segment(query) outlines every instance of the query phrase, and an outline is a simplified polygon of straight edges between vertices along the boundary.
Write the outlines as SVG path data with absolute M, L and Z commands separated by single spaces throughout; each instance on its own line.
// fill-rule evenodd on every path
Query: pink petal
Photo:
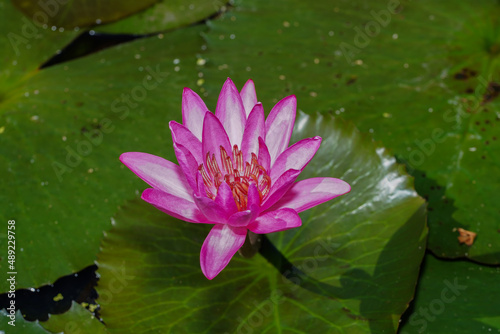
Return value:
M 196 174 L 197 190 L 199 191 L 195 192 L 198 196 L 204 196 L 208 193 L 206 193 L 206 189 L 204 183 L 203 178 L 200 171 L 198 169 L 198 172 Z
M 232 215 L 238 211 L 230 186 L 226 182 L 222 182 L 218 189 L 216 197 L 214 201 L 223 208 L 225 213 L 225 217 L 228 218 Z
M 210 221 L 213 223 L 219 223 L 224 224 L 227 222 L 227 218 L 223 216 L 225 216 L 225 212 L 223 208 L 213 200 L 207 197 L 203 196 L 198 196 L 194 195 L 194 200 L 199 210 L 206 218 L 206 220 Z
M 199 164 L 189 150 L 185 147 L 180 144 L 174 142 L 173 146 L 179 165 L 183 171 L 184 175 L 192 190 L 196 193 L 198 193 L 198 188 L 196 180 L 196 176 L 198 169 Z
M 170 121 L 169 126 L 172 134 L 172 138 L 174 143 L 178 143 L 185 147 L 186 149 L 190 151 L 193 156 L 196 160 L 198 164 L 203 163 L 202 149 L 202 145 L 200 140 L 185 126 L 174 121 Z
M 211 230 L 203 244 L 200 255 L 200 263 L 203 274 L 210 280 L 219 274 L 227 265 L 233 256 L 241 247 L 245 241 L 247 229 L 234 227 L 224 224 L 216 224 Z
M 261 212 L 266 210 L 277 202 L 293 185 L 295 181 L 299 175 L 301 171 L 299 170 L 290 169 L 284 173 L 273 183 L 269 194 L 262 204 L 261 207 Z
M 229 77 L 224 84 L 218 99 L 215 114 L 221 122 L 228 135 L 231 145 L 231 146 L 236 145 L 241 148 L 241 141 L 245 125 L 246 116 L 242 100 L 236 87 Z
M 122 154 L 120 157 L 120 161 L 126 165 L 130 169 L 138 176 L 152 187 L 163 191 L 176 197 L 183 198 L 191 202 L 193 202 L 192 190 L 180 166 L 162 158 L 154 155 L 138 152 L 128 152 Z
M 259 215 L 255 215 L 255 213 L 250 210 L 246 210 L 244 211 L 240 211 L 232 215 L 228 221 L 227 224 L 234 227 L 243 227 L 247 226 L 250 222 L 254 221 L 257 216 Z
M 269 114 L 266 121 L 266 133 L 265 142 L 270 154 L 271 160 L 271 167 L 272 167 L 278 156 L 288 147 L 295 121 L 297 101 L 295 95 L 286 97 L 277 103 L 273 108 Z
M 264 110 L 261 103 L 255 105 L 246 122 L 241 146 L 241 150 L 243 153 L 243 160 L 250 162 L 251 160 L 251 153 L 255 153 L 257 155 L 259 151 L 259 137 L 265 138 L 265 119 Z
M 184 88 L 182 98 L 182 117 L 183 125 L 189 129 L 198 140 L 202 140 L 202 125 L 200 121 L 204 119 L 204 116 L 208 109 L 203 101 L 197 93 L 188 88 Z
M 255 105 L 258 102 L 254 83 L 250 78 L 245 84 L 242 89 L 240 93 L 240 94 L 244 107 L 247 118 Z
M 231 189 L 227 183 L 223 182 L 219 187 L 215 200 L 210 199 L 203 194 L 194 197 L 195 202 L 199 209 L 204 215 L 207 219 L 215 223 L 226 223 L 230 216 L 231 216 L 238 211 L 232 193 Z
M 203 129 L 202 152 L 204 163 L 208 152 L 211 158 L 214 154 L 219 168 L 222 168 L 220 150 L 220 146 L 224 147 L 227 153 L 231 158 L 232 154 L 232 148 L 225 130 L 218 118 L 210 112 L 205 114 L 205 118 L 203 124 Z
M 158 209 L 168 214 L 169 215 L 182 220 L 193 223 L 210 223 L 200 211 L 196 205 L 192 202 L 157 189 L 147 188 L 142 194 L 141 198 L 145 201 L 153 205 Z
M 304 139 L 296 143 L 288 148 L 279 156 L 272 167 L 270 176 L 273 183 L 281 174 L 290 169 L 294 169 L 302 171 L 313 157 L 321 144 L 321 137 L 317 136 L 316 137 Z
M 254 221 L 259 215 L 260 211 L 260 196 L 256 185 L 252 183 L 249 187 L 248 193 L 248 197 L 247 210 L 237 212 L 230 217 L 227 223 L 232 226 L 239 227 L 243 227 Z
M 247 226 L 248 229 L 253 232 L 259 234 L 263 234 L 277 232 L 282 231 L 301 226 L 301 220 L 298 214 L 292 209 L 285 209 L 287 208 L 266 213 L 258 217 L 255 221 Z
M 258 161 L 261 166 L 268 172 L 270 171 L 270 155 L 266 145 L 265 144 L 263 137 L 259 137 L 259 148 Z
M 247 198 L 247 208 L 251 210 L 259 210 L 260 206 L 260 195 L 257 186 L 253 183 L 252 182 L 249 186 Z
M 351 189 L 350 185 L 344 181 L 334 178 L 312 178 L 300 181 L 294 184 L 289 190 L 270 210 L 276 209 L 287 208 L 293 209 L 297 212 L 301 212 L 330 200 L 341 195 L 348 193 Z

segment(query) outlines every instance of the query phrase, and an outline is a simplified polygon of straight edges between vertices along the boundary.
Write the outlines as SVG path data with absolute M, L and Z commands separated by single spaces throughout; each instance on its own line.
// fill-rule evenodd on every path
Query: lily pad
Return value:
M 61 31 L 53 31 L 49 28 L 42 28 L 36 25 L 14 8 L 10 1 L 0 1 L 0 29 L 6 33 L 0 35 L 0 46 L 2 50 L 2 63 L 0 69 L 0 102 L 2 105 L 11 99 L 19 97 L 14 93 L 24 94 L 24 91 L 16 89 L 25 81 L 37 73 L 39 67 L 72 40 L 77 36 L 77 32 Z M 2 110 L 2 114 L 6 111 Z
M 421 278 L 419 282 L 414 303 L 405 316 L 406 321 L 402 324 L 400 334 L 425 333 L 455 333 L 459 334 L 480 333 L 500 333 L 500 317 L 498 313 L 500 306 L 499 299 L 490 297 L 500 294 L 498 283 L 500 276 L 500 267 L 493 267 L 483 266 L 466 261 L 442 261 L 431 255 L 426 255 L 424 262 Z
M 425 245 L 427 229 L 425 223 L 425 203 L 412 188 L 412 181 L 384 148 L 359 133 L 353 125 L 327 115 L 308 116 L 302 113 L 297 118 L 293 141 L 316 135 L 323 136 L 322 146 L 301 177 L 328 176 L 340 178 L 352 184 L 351 193 L 300 214 L 303 224 L 301 228 L 268 235 L 259 254 L 249 260 L 235 255 L 226 269 L 210 282 L 202 275 L 199 262 L 199 250 L 211 226 L 186 223 L 168 216 L 138 199 L 124 205 L 115 217 L 112 229 L 106 233 L 98 259 L 100 279 L 98 289 L 102 317 L 110 333 L 134 333 L 154 330 L 164 333 L 275 333 L 310 333 L 313 327 L 315 332 L 342 333 L 396 332 L 398 320 L 412 298 Z M 148 136 L 148 132 L 136 133 L 139 143 Z
M 30 322 L 25 320 L 19 311 L 17 311 L 15 316 L 15 320 L 10 318 L 5 310 L 0 310 L 0 333 L 9 333 L 14 332 L 20 334 L 48 334 L 52 333 L 43 328 L 38 321 Z M 3 332 L 3 330 L 10 330 L 7 332 Z
M 82 333 L 91 333 L 100 334 L 107 333 L 105 326 L 80 304 L 73 302 L 73 303 L 69 311 L 59 315 L 51 315 L 48 321 L 39 323 L 47 330 L 53 333 L 75 334 Z
M 35 59 L 44 48 L 18 59 L 12 51 L 3 63 L 8 67 L 17 60 L 19 70 L 7 81 L 8 89 L 2 91 L 5 98 L 0 105 L 0 164 L 6 168 L 0 182 L 2 190 L 0 198 L 6 218 L 16 220 L 16 264 L 18 288 L 29 288 L 51 283 L 60 277 L 81 270 L 95 260 L 103 230 L 110 229 L 110 220 L 118 206 L 134 196 L 134 192 L 142 186 L 141 182 L 132 178 L 118 160 L 120 153 L 130 150 L 146 151 L 173 157 L 173 153 L 165 152 L 165 147 L 172 145 L 166 120 L 175 119 L 180 120 L 180 104 L 182 88 L 187 85 L 194 86 L 197 78 L 196 55 L 203 41 L 199 33 L 205 28 L 200 26 L 177 31 L 165 36 L 154 36 L 112 48 L 69 62 L 37 70 L 46 59 L 39 56 L 37 64 Z M 138 133 L 150 133 L 149 140 L 137 142 Z M 9 12 L 2 11 L 0 22 L 10 21 Z M 7 281 L 0 282 L 0 291 L 8 291 Z M 0 269 L 6 272 L 6 261 L 3 253 Z M 7 236 L 2 231 L 1 241 Z M 3 34 L 3 46 L 7 43 Z
M 268 105 L 293 92 L 297 95 L 300 108 L 310 113 L 330 111 L 352 121 L 364 132 L 369 132 L 393 151 L 417 179 L 416 186 L 419 193 L 429 199 L 429 248 L 440 256 L 453 258 L 465 256 L 482 263 L 500 264 L 500 235 L 498 227 L 500 212 L 497 208 L 497 191 L 500 187 L 500 137 L 498 129 L 500 125 L 500 62 L 500 4 L 493 0 L 478 3 L 470 0 L 460 2 L 406 1 L 339 1 L 335 2 L 273 1 L 257 0 L 251 2 L 235 1 L 235 9 L 210 22 L 207 43 L 206 64 L 204 68 L 205 90 L 213 97 L 217 88 L 210 83 L 222 81 L 228 75 L 241 86 L 249 76 L 256 81 L 259 100 Z M 458 227 L 478 233 L 478 237 L 472 246 L 457 243 Z
M 157 2 L 151 7 L 143 11 L 124 19 L 102 26 L 94 28 L 96 31 L 110 33 L 146 34 L 158 32 L 189 25 L 200 21 L 206 19 L 220 11 L 227 4 L 223 1 L 219 0 L 193 0 L 188 2 L 181 0 L 163 0 Z
M 46 1 L 30 0 L 13 0 L 12 3 L 29 18 L 40 26 L 44 25 L 49 27 L 66 28 L 83 28 L 97 24 L 111 22 L 128 16 L 151 6 L 157 2 L 157 0 L 136 1 L 131 0 L 121 1 L 114 0 L 114 1 L 89 0 L 85 1 L 62 1 L 50 0 Z

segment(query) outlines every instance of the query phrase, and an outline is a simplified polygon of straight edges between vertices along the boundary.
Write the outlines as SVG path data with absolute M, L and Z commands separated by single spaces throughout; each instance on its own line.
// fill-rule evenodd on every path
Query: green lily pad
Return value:
M 425 223 L 425 203 L 412 188 L 412 181 L 384 148 L 359 133 L 353 125 L 327 115 L 310 116 L 301 113 L 297 118 L 293 141 L 315 135 L 324 137 L 321 148 L 302 174 L 303 178 L 328 176 L 340 178 L 352 184 L 352 192 L 302 213 L 303 227 L 267 236 L 260 254 L 248 260 L 236 255 L 227 267 L 212 281 L 206 280 L 200 269 L 199 250 L 211 226 L 187 223 L 172 218 L 138 199 L 124 205 L 115 217 L 112 229 L 106 233 L 98 259 L 100 279 L 97 289 L 103 319 L 111 333 L 134 333 L 154 330 L 163 333 L 309 333 L 313 332 L 330 333 L 364 333 L 375 332 L 396 333 L 398 320 L 412 298 L 425 245 L 427 230 Z M 148 132 L 136 132 L 139 142 L 148 137 Z
M 122 152 L 134 150 L 175 156 L 164 148 L 172 145 L 167 120 L 174 119 L 181 120 L 180 103 L 183 86 L 196 86 L 196 54 L 203 42 L 200 33 L 205 27 L 199 26 L 174 32 L 166 36 L 154 36 L 115 47 L 69 62 L 34 71 L 35 61 L 28 57 L 27 65 L 19 64 L 25 70 L 4 94 L 10 96 L 0 103 L 0 165 L 6 166 L 0 182 L 2 190 L 0 197 L 5 216 L 16 221 L 16 264 L 18 288 L 29 288 L 51 283 L 60 277 L 78 271 L 92 263 L 95 259 L 104 230 L 109 229 L 112 217 L 118 206 L 134 196 L 134 192 L 143 185 L 140 181 L 130 177 L 129 172 L 117 159 Z M 0 270 L 6 272 L 6 255 L 1 253 Z M 137 141 L 139 133 L 149 133 L 148 140 Z M 7 281 L 0 282 L 0 292 L 8 290 Z M 6 230 L 0 232 L 0 242 L 4 244 L 6 234 Z M 17 58 L 13 57 L 3 63 L 10 64 Z M 38 59 L 40 64 L 47 59 Z
M 498 313 L 500 303 L 497 298 L 492 298 L 500 293 L 498 283 L 500 276 L 500 268 L 484 266 L 466 261 L 442 261 L 431 255 L 426 255 L 424 262 L 421 278 L 418 285 L 414 303 L 405 318 L 406 319 L 401 328 L 400 334 L 425 333 L 455 333 L 459 334 L 480 333 L 500 333 L 500 317 Z
M 48 321 L 43 322 L 37 321 L 26 321 L 18 310 L 16 314 L 14 325 L 12 327 L 12 320 L 8 315 L 5 310 L 0 310 L 0 334 L 3 329 L 8 331 L 4 333 L 32 334 L 62 333 L 67 334 L 76 334 L 93 333 L 100 334 L 107 333 L 105 325 L 91 315 L 92 314 L 78 303 L 73 302 L 71 308 L 63 314 L 51 315 Z
M 45 329 L 53 333 L 75 334 L 90 333 L 100 334 L 107 333 L 105 326 L 80 304 L 73 302 L 71 307 L 66 313 L 55 315 L 50 315 L 49 320 L 40 323 Z
M 209 1 L 203 0 L 193 0 L 188 2 L 181 0 L 163 0 L 157 2 L 151 7 L 143 11 L 119 21 L 95 28 L 99 32 L 115 33 L 144 34 L 159 32 L 195 23 L 207 18 L 218 12 L 225 6 L 225 2 L 218 0 L 213 0 Z
M 13 7 L 10 1 L 0 1 L 0 29 L 5 32 L 0 37 L 0 46 L 2 51 L 0 73 L 0 104 L 3 104 L 10 99 L 19 97 L 15 93 L 24 94 L 25 92 L 21 90 L 17 90 L 22 83 L 37 74 L 38 68 L 71 41 L 78 34 L 75 32 L 61 31 L 53 31 L 49 28 L 45 29 L 37 26 Z
M 277 99 L 293 93 L 297 95 L 300 108 L 310 113 L 330 111 L 352 121 L 364 132 L 369 132 L 393 151 L 417 179 L 416 187 L 420 194 L 429 198 L 429 248 L 439 256 L 455 258 L 464 256 L 480 262 L 500 264 L 500 212 L 497 208 L 497 191 L 500 187 L 500 137 L 498 129 L 500 125 L 500 62 L 500 4 L 494 0 L 478 2 L 470 0 L 460 2 L 406 1 L 339 1 L 335 2 L 273 1 L 257 0 L 252 2 L 235 1 L 235 9 L 210 22 L 207 40 L 206 64 L 203 71 L 206 91 L 213 97 L 218 88 L 212 85 L 229 76 L 240 86 L 250 77 L 256 82 L 259 100 L 269 106 Z M 478 237 L 471 247 L 459 243 L 454 229 L 459 227 L 478 233 Z
M 155 4 L 158 0 L 135 1 L 131 0 L 123 1 L 103 1 L 99 0 L 75 1 L 67 1 L 49 0 L 45 1 L 31 0 L 13 0 L 12 3 L 29 18 L 40 26 L 45 25 L 50 27 L 75 28 L 75 27 L 82 28 L 97 24 L 115 21 L 128 16 L 145 9 Z
M 15 321 L 9 317 L 7 312 L 4 310 L 0 310 L 0 333 L 5 333 L 28 334 L 48 334 L 52 333 L 43 328 L 38 321 L 30 322 L 25 320 L 19 311 L 17 311 L 15 317 Z M 2 331 L 5 330 L 5 332 Z

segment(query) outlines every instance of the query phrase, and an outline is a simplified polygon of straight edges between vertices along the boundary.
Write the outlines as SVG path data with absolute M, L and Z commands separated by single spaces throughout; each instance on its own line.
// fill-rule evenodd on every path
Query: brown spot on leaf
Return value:
M 484 94 L 482 104 L 490 102 L 494 99 L 500 95 L 500 84 L 495 82 L 490 82 L 488 85 L 487 90 Z
M 456 229 L 459 233 L 458 239 L 459 243 L 463 243 L 467 245 L 467 246 L 471 246 L 474 242 L 475 239 L 477 235 L 476 233 L 460 228 Z
M 454 78 L 457 80 L 466 80 L 477 75 L 477 72 L 473 70 L 471 70 L 467 68 L 463 68 L 462 70 L 454 75 Z
M 346 81 L 346 85 L 350 85 L 354 83 L 356 83 L 354 82 L 358 79 L 357 78 L 356 76 L 352 76 Z
M 365 318 L 359 315 L 356 315 L 352 313 L 352 311 L 345 307 L 342 308 L 342 309 L 346 314 L 349 318 L 356 320 L 366 320 Z

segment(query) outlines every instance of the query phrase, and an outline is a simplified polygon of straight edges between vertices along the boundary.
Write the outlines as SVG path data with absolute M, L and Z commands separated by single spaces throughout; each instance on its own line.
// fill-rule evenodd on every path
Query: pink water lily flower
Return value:
M 172 120 L 169 124 L 172 134 L 174 148 L 179 166 L 160 157 L 146 153 L 130 152 L 122 154 L 120 160 L 138 176 L 153 187 L 142 192 L 142 199 L 170 215 L 187 222 L 215 224 L 202 245 L 200 259 L 202 272 L 209 280 L 218 275 L 244 243 L 248 230 L 258 234 L 263 234 L 282 231 L 301 226 L 301 220 L 298 213 L 349 192 L 351 186 L 342 180 L 326 177 L 312 178 L 296 182 L 297 177 L 313 157 L 320 146 L 321 140 L 318 136 L 301 140 L 288 147 L 295 121 L 296 111 L 296 96 L 288 96 L 277 103 L 266 118 L 262 104 L 258 102 L 253 81 L 249 79 L 239 93 L 232 80 L 228 78 L 219 95 L 215 113 L 210 112 L 200 97 L 188 87 L 184 89 L 182 99 L 182 125 Z

